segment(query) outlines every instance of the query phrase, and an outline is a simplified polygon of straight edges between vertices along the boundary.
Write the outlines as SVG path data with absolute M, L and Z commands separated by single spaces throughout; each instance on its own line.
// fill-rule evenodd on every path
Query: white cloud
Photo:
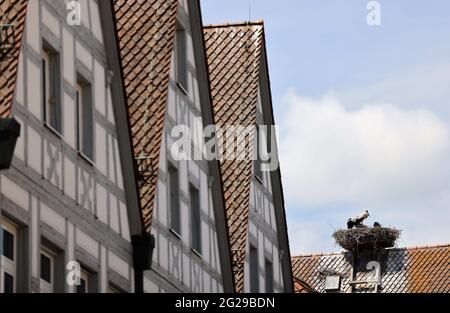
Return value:
M 291 216 L 290 229 L 296 228 L 290 233 L 294 251 L 310 252 L 305 241 L 314 240 L 317 247 L 325 248 L 323 241 L 325 233 L 332 247 L 332 227 L 320 220 L 319 214 L 327 217 L 332 225 L 344 224 L 345 218 L 365 207 L 370 208 L 377 219 L 386 224 L 404 229 L 404 243 L 410 245 L 448 241 L 450 233 L 447 226 L 450 216 L 450 129 L 442 120 L 430 111 L 421 109 L 407 110 L 389 104 L 367 104 L 356 110 L 348 110 L 332 96 L 319 99 L 304 98 L 291 91 L 284 96 L 282 103 L 284 114 L 279 122 L 281 130 L 280 155 L 286 201 Z M 323 233 L 307 234 L 311 231 Z
M 360 86 L 353 86 L 338 90 L 330 90 L 330 94 L 335 94 L 337 98 L 343 101 L 346 107 L 357 107 L 368 99 L 377 99 L 385 102 L 394 103 L 398 106 L 404 108 L 419 107 L 417 108 L 432 107 L 434 112 L 438 112 L 444 115 L 446 119 L 450 119 L 450 87 L 450 63 L 447 61 L 443 63 L 429 64 L 420 66 L 410 67 L 401 70 L 395 69 L 378 81 Z

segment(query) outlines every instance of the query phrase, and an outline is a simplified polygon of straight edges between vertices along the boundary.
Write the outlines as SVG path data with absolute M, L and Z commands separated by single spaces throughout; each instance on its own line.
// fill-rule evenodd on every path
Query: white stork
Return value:
M 350 229 L 354 227 L 358 228 L 363 227 L 363 226 L 362 222 L 370 216 L 369 212 L 366 208 L 365 211 L 358 215 L 357 217 L 348 219 L 347 224 L 348 229 Z

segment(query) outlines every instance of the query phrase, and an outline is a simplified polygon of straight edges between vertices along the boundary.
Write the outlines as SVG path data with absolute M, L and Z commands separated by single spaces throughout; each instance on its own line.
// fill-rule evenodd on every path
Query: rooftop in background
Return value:
M 384 249 L 379 260 L 381 265 L 381 284 L 379 290 L 382 293 L 450 293 L 450 244 L 442 245 L 420 247 Z M 296 292 L 307 292 L 308 288 L 318 292 L 327 292 L 325 285 L 327 276 L 339 277 L 340 284 L 338 292 L 351 292 L 351 281 L 353 257 L 352 252 L 341 252 L 343 253 L 307 255 L 292 258 L 293 275 L 296 279 Z M 372 256 L 366 254 L 359 257 L 356 266 L 356 281 L 373 279 L 372 268 L 368 267 L 368 263 L 374 260 Z M 371 292 L 370 285 L 366 284 L 354 288 L 353 292 Z

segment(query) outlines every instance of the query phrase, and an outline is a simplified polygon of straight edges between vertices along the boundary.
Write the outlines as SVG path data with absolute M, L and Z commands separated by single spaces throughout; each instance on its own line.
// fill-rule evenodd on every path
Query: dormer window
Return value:
M 335 293 L 340 291 L 341 285 L 341 277 L 337 275 L 330 275 L 325 277 L 325 292 L 330 293 Z

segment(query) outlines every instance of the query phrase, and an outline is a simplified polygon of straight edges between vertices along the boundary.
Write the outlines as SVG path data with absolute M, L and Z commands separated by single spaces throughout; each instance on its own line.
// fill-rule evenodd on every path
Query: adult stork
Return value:
M 366 208 L 365 211 L 359 214 L 357 217 L 348 219 L 347 224 L 348 229 L 352 229 L 354 227 L 359 228 L 364 227 L 363 222 L 366 219 L 370 216 L 369 212 Z

